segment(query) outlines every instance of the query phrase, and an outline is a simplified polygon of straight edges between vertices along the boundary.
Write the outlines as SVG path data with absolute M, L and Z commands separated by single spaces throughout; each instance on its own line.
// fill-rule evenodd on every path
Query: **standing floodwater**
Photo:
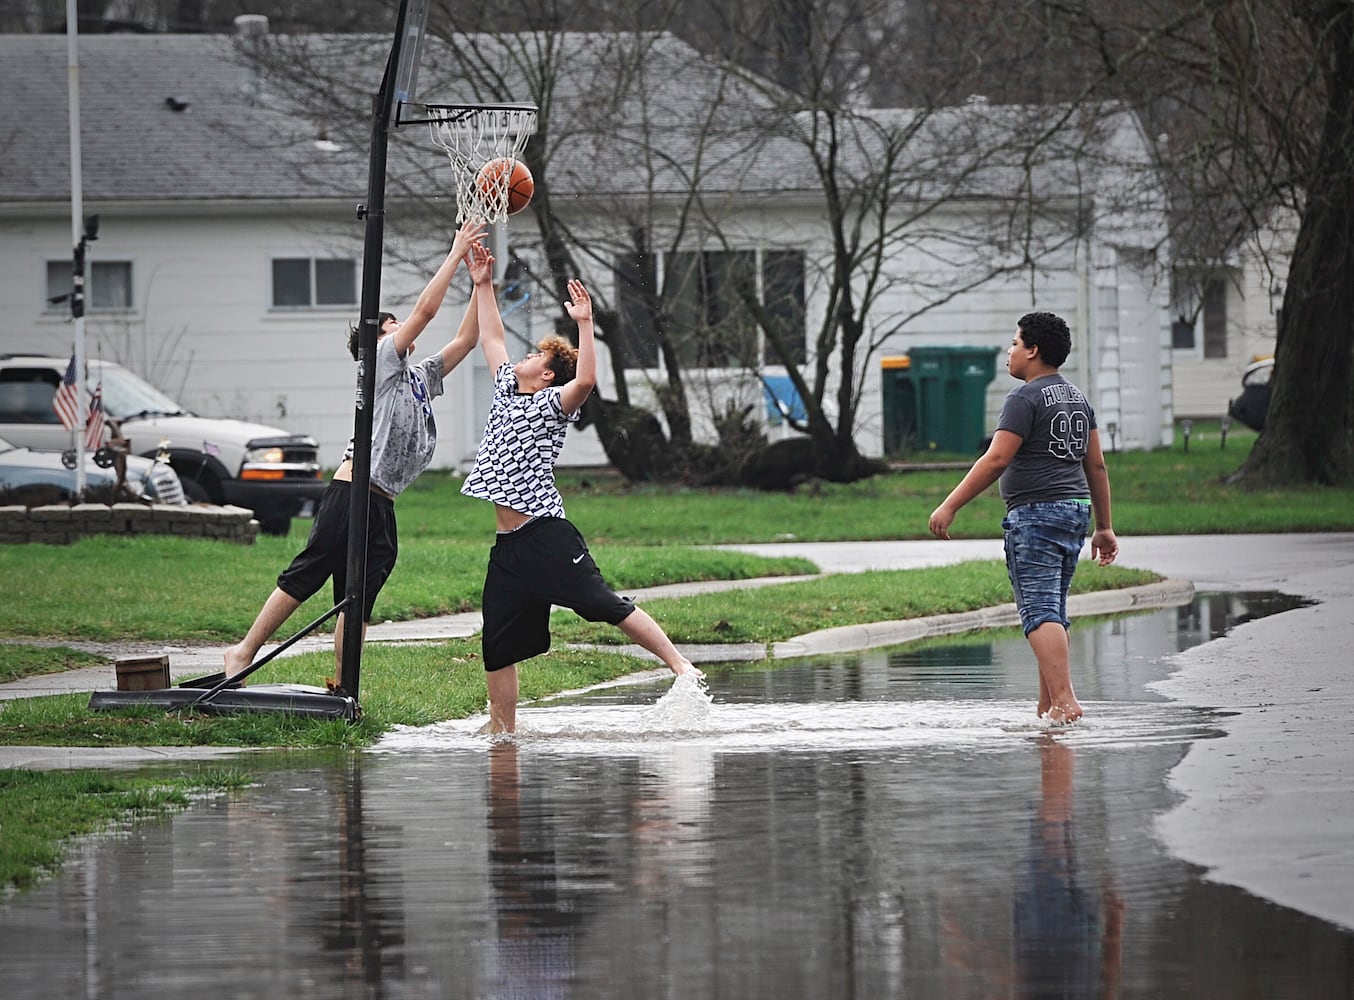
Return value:
M 1164 778 L 1194 740 L 1212 737 L 1226 721 L 1163 701 L 1143 689 L 1166 672 L 1161 656 L 1207 638 L 1263 605 L 1254 595 L 1235 595 L 1073 629 L 1084 723 L 1048 731 L 1033 718 L 1035 674 L 1019 634 L 962 638 L 832 660 L 709 670 L 709 696 L 662 700 L 672 681 L 609 690 L 523 710 L 520 740 L 491 746 L 468 722 L 397 732 L 372 753 L 245 756 L 258 786 L 84 847 L 57 879 L 0 907 L 0 954 L 8 995 L 27 998 L 110 997 L 808 997 L 1350 996 L 1354 935 L 1219 884 L 1163 854 L 1152 834 L 1153 819 L 1173 802 Z

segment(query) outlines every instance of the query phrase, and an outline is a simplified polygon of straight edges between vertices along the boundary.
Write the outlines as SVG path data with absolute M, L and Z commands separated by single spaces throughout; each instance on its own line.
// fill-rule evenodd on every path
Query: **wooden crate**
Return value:
M 169 658 L 167 654 L 155 656 L 126 658 L 115 661 L 115 666 L 117 681 L 117 691 L 127 691 L 157 690 L 170 687 Z

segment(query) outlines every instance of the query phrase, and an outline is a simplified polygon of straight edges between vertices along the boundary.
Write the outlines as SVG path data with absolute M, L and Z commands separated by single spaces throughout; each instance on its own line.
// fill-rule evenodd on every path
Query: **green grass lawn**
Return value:
M 288 538 L 260 537 L 253 546 L 177 538 L 92 538 L 67 546 L 0 546 L 0 680 L 108 661 L 54 641 L 225 642 L 241 635 L 310 527 L 298 518 Z M 800 559 L 767 559 L 704 547 L 721 543 L 925 538 L 928 514 L 962 476 L 962 471 L 899 471 L 850 485 L 811 483 L 787 494 L 630 485 L 608 474 L 576 472 L 560 476 L 566 504 L 612 586 L 622 591 L 665 583 L 812 573 L 816 568 Z M 205 716 L 157 711 L 89 712 L 87 694 L 18 700 L 0 710 L 0 745 L 354 747 L 367 746 L 393 725 L 421 725 L 482 711 L 485 696 L 477 639 L 408 646 L 368 645 L 363 654 L 362 720 L 354 724 L 297 719 L 282 715 Z M 678 642 L 773 642 L 820 628 L 965 610 L 1010 602 L 1009 586 L 999 561 L 903 572 L 848 574 L 760 589 L 645 602 L 645 606 Z M 1244 457 L 1255 435 L 1234 431 L 1223 445 L 1218 429 L 1197 423 L 1189 447 L 1108 455 L 1117 531 L 1127 546 L 1134 535 L 1354 530 L 1354 491 L 1347 489 L 1244 490 L 1223 481 Z M 81 773 L 0 772 L 0 885 L 20 886 L 59 863 L 63 839 L 129 815 L 153 815 L 182 806 L 186 789 L 219 792 L 241 784 L 238 776 L 186 768 L 158 784 Z M 377 602 L 376 618 L 402 620 L 476 608 L 494 524 L 489 506 L 459 495 L 459 477 L 427 472 L 399 500 L 401 551 L 398 567 Z M 650 665 L 615 651 L 568 648 L 565 644 L 619 642 L 620 634 L 560 612 L 555 619 L 556 648 L 520 668 L 523 700 L 608 680 Z M 1002 506 L 994 488 L 961 512 L 951 532 L 957 537 L 999 537 Z M 314 684 L 333 670 L 331 652 L 275 660 L 256 675 L 258 681 L 302 680 Z M 1077 592 L 1134 585 L 1153 577 L 1140 571 L 1086 564 L 1076 577 Z M 303 606 L 280 636 L 321 615 L 333 602 L 326 592 Z M 72 798 L 70 815 L 54 807 Z M 28 808 L 51 799 L 54 810 Z
M 812 572 L 803 560 L 774 560 L 698 547 L 719 543 L 925 538 L 928 514 L 962 476 L 958 471 L 894 472 L 853 484 L 812 483 L 790 493 L 692 489 L 628 484 L 611 475 L 575 473 L 560 476 L 569 516 L 582 530 L 611 586 L 627 590 L 665 583 Z M 7 600 L 0 601 L 0 637 L 100 640 L 228 641 L 244 633 L 279 572 L 303 543 L 310 522 L 297 518 L 288 537 L 261 536 L 251 547 L 181 538 L 90 538 L 65 547 L 36 545 L 0 546 L 0 575 Z M 1354 490 L 1329 488 L 1247 491 L 1222 481 L 1243 459 L 1255 435 L 1233 431 L 1224 450 L 1216 433 L 1197 425 L 1188 453 L 1182 447 L 1108 455 L 1115 502 L 1115 528 L 1128 545 L 1134 535 L 1336 530 L 1354 530 Z M 490 505 L 459 495 L 460 478 L 432 471 L 421 477 L 399 500 L 400 560 L 375 607 L 376 620 L 404 620 L 477 608 L 493 526 Z M 964 509 L 951 529 L 955 537 L 999 537 L 1003 508 L 994 488 Z M 293 628 L 318 617 L 333 605 L 328 591 L 314 597 L 293 618 Z

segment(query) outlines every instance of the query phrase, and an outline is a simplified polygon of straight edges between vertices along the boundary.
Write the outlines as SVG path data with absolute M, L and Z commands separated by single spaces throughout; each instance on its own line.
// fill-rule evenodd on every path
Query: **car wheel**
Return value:
M 256 511 L 255 516 L 259 523 L 260 529 L 264 534 L 280 536 L 286 535 L 290 532 L 291 517 L 286 516 L 261 514 Z
M 202 482 L 194 478 L 180 478 L 186 498 L 191 503 L 216 503 L 208 489 Z

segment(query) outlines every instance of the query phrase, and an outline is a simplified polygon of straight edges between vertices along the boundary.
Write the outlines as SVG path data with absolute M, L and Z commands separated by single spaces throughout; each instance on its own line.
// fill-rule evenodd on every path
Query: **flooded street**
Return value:
M 7 995 L 26 998 L 116 997 L 781 998 L 914 997 L 1348 997 L 1354 994 L 1354 934 L 1201 877 L 1199 871 L 1165 854 L 1152 824 L 1174 801 L 1165 779 L 1195 741 L 1213 739 L 1227 720 L 1153 696 L 1145 686 L 1169 673 L 1163 657 L 1220 635 L 1242 620 L 1296 606 L 1280 594 L 1201 595 L 1182 607 L 1073 626 L 1073 671 L 1087 718 L 1072 727 L 1048 729 L 1033 717 L 1037 681 L 1028 646 L 1017 631 L 957 637 L 832 659 L 708 668 L 708 697 L 661 682 L 620 686 L 524 708 L 517 743 L 490 745 L 469 721 L 399 731 L 365 754 L 264 754 L 241 757 L 258 786 L 198 804 L 179 816 L 84 844 L 57 878 L 0 906 L 0 953 Z

